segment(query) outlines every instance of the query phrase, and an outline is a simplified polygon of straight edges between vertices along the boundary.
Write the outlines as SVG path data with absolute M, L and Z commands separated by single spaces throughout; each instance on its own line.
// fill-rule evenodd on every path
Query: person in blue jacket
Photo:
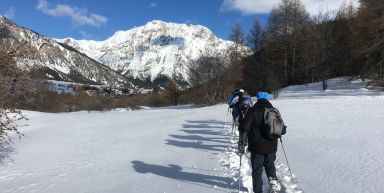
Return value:
M 233 109 L 232 110 L 232 113 L 233 121 L 235 124 L 235 126 L 237 126 L 243 121 L 248 110 L 253 105 L 251 97 L 246 95 L 245 91 L 242 89 L 236 89 L 228 100 L 229 108 Z

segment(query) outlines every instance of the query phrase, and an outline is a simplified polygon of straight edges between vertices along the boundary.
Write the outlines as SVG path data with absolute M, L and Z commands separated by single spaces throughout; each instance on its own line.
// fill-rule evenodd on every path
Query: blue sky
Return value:
M 17 24 L 31 29 L 39 33 L 50 37 L 59 38 L 72 37 L 78 39 L 88 39 L 103 40 L 111 36 L 115 32 L 119 30 L 127 30 L 137 26 L 141 26 L 152 20 L 162 20 L 168 22 L 197 24 L 206 26 L 214 32 L 220 38 L 227 39 L 232 28 L 239 21 L 246 34 L 256 18 L 259 18 L 264 24 L 267 23 L 268 13 L 273 6 L 280 2 L 280 0 L 0 0 L 0 14 L 4 15 L 12 19 Z M 340 6 L 343 0 L 303 0 L 310 12 L 315 12 L 321 7 L 327 7 L 327 9 L 333 9 Z M 359 0 L 346 0 L 355 3 Z

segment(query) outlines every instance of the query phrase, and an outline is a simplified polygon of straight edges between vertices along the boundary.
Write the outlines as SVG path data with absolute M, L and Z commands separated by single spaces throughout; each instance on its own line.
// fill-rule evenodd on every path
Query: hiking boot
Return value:
M 274 179 L 272 177 L 269 181 L 270 189 L 270 193 L 279 193 L 281 189 L 281 187 L 278 181 L 276 180 L 278 179 Z

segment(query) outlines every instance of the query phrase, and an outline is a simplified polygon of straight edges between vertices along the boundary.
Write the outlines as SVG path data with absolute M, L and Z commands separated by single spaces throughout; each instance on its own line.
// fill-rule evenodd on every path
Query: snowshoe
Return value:
M 278 179 L 270 179 L 269 183 L 270 187 L 270 192 L 268 193 L 279 193 L 281 189 L 281 187 L 278 181 L 276 180 Z

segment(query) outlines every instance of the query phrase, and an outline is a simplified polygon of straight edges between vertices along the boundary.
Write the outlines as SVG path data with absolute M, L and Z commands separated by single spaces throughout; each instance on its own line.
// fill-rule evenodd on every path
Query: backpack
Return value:
M 263 137 L 267 139 L 272 141 L 277 139 L 279 138 L 286 133 L 286 129 L 287 127 L 285 126 L 280 114 L 280 112 L 275 108 L 265 108 L 264 117 L 264 124 L 265 124 L 262 132 L 261 133 Z
M 230 95 L 227 99 L 227 103 L 228 105 L 232 105 L 236 104 L 239 100 L 239 96 L 236 94 L 232 94 L 234 95 Z
M 239 106 L 241 110 L 246 110 L 251 107 L 253 106 L 252 100 L 250 96 L 243 96 L 239 102 Z
M 250 96 L 243 96 L 239 102 L 239 108 L 243 115 L 243 119 L 247 113 L 248 109 L 253 106 L 252 100 Z
M 227 104 L 230 105 L 231 105 L 232 102 L 234 98 L 234 95 L 229 95 L 231 96 L 228 96 L 227 100 Z

